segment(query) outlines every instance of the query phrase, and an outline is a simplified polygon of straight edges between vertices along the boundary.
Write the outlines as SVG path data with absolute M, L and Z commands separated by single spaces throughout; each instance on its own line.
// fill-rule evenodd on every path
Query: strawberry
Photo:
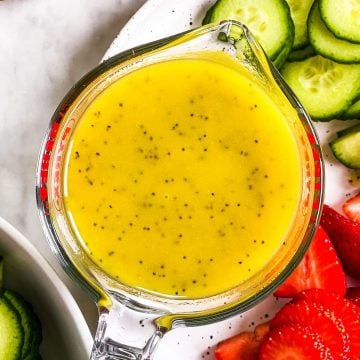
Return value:
M 350 301 L 342 297 L 337 294 L 320 289 L 309 289 L 298 294 L 296 301 L 301 301 L 303 299 L 312 304 L 318 311 L 324 313 L 333 322 L 340 332 L 343 338 L 343 341 L 345 345 L 345 354 L 343 359 L 360 360 L 360 313 L 358 307 Z
M 322 337 L 324 345 L 328 347 L 335 358 L 342 359 L 350 359 L 347 356 L 348 338 L 344 337 L 332 320 L 323 312 L 318 309 L 312 302 L 305 299 L 304 298 L 300 299 L 295 298 L 294 300 L 282 307 L 271 322 L 270 328 L 272 329 L 286 325 L 290 325 L 311 326 Z
M 321 220 L 321 224 L 329 236 L 339 257 L 344 269 L 348 274 L 357 279 L 360 279 L 360 224 L 348 219 L 327 205 L 324 205 Z
M 343 204 L 342 209 L 345 215 L 350 219 L 358 223 L 360 223 L 360 193 L 355 196 L 349 199 Z
M 300 291 L 312 288 L 321 288 L 336 292 L 343 296 L 346 290 L 346 277 L 334 248 L 328 236 L 320 225 L 309 248 L 302 260 L 287 280 L 273 294 L 278 297 L 295 297 Z
M 353 302 L 355 304 L 359 306 L 360 306 L 360 287 L 349 287 L 347 290 L 346 294 L 346 298 Z
M 258 325 L 253 332 L 244 332 L 240 334 L 223 341 L 219 343 L 215 351 L 215 356 L 217 360 L 236 360 L 240 359 L 247 360 L 257 360 L 258 349 L 261 341 L 267 334 L 269 330 L 269 322 Z
M 311 326 L 289 325 L 285 325 L 271 330 L 267 336 L 260 345 L 258 360 L 286 360 L 290 359 L 295 360 L 314 360 L 335 359 L 330 350 L 323 342 L 321 335 L 316 332 Z

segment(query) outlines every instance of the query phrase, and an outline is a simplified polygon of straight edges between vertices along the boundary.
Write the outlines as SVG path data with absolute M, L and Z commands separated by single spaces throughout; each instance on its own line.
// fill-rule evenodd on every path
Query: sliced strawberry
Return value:
M 355 196 L 349 199 L 343 204 L 342 209 L 346 216 L 353 221 L 360 223 L 360 193 Z
M 321 288 L 336 292 L 343 296 L 346 291 L 346 277 L 334 248 L 328 236 L 320 225 L 311 244 L 303 259 L 290 276 L 273 294 L 278 297 L 295 297 L 300 291 L 312 288 Z
M 244 332 L 240 334 L 223 341 L 219 343 L 215 351 L 215 356 L 217 360 L 236 360 L 240 359 L 247 360 L 257 360 L 258 350 L 260 343 L 269 331 L 269 322 L 258 325 L 253 332 Z
M 348 219 L 327 205 L 324 205 L 321 220 L 321 224 L 329 236 L 339 257 L 345 271 L 350 275 L 357 279 L 360 279 L 360 224 Z
M 329 348 L 324 345 L 322 337 L 311 326 L 289 325 L 285 325 L 271 330 L 267 336 L 260 345 L 258 360 L 314 360 L 335 359 Z
M 255 337 L 258 342 L 261 342 L 263 339 L 268 333 L 270 329 L 270 322 L 264 322 L 266 323 L 262 323 L 256 326 L 254 330 Z
M 360 287 L 349 287 L 347 290 L 346 294 L 346 298 L 351 301 L 355 304 L 359 306 L 360 306 Z
M 335 293 L 333 293 L 320 289 L 311 289 L 302 292 L 297 296 L 296 301 L 301 301 L 301 299 L 305 299 L 308 303 L 312 303 L 317 309 L 328 317 L 333 322 L 340 332 L 343 338 L 345 345 L 345 352 L 344 359 L 359 360 L 360 358 L 360 313 L 358 307 L 350 301 L 342 297 Z
M 324 345 L 328 347 L 335 358 L 344 360 L 350 358 L 346 356 L 348 344 L 348 339 L 343 337 L 343 335 L 336 326 L 332 320 L 321 311 L 310 301 L 303 298 L 299 300 L 296 297 L 293 301 L 283 306 L 271 322 L 271 329 L 272 329 L 286 325 L 299 325 L 304 327 L 311 326 L 317 333 L 321 335 Z

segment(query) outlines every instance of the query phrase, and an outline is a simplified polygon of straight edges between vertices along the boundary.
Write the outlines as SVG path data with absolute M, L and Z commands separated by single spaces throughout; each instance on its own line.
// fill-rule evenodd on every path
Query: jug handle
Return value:
M 146 308 L 139 308 L 135 309 L 112 298 L 112 305 L 108 308 L 101 306 L 99 310 L 100 314 L 96 333 L 92 350 L 91 351 L 90 360 L 152 360 L 160 341 L 169 329 L 157 325 L 157 319 L 163 315 L 156 312 L 149 313 Z M 128 324 L 129 329 L 124 330 L 124 324 Z M 130 339 L 131 335 L 135 336 L 135 341 Z M 134 346 L 132 342 L 138 343 Z M 139 324 L 141 330 L 139 332 Z M 124 332 L 123 336 L 120 332 Z M 145 346 L 140 346 L 145 343 Z

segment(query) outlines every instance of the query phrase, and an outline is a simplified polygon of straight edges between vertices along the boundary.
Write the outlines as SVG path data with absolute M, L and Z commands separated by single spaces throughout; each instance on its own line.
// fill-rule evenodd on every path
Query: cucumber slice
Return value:
M 293 44 L 294 34 L 294 26 L 291 17 L 289 7 L 285 0 L 259 0 L 255 2 L 251 0 L 218 0 L 210 11 L 210 16 L 206 15 L 204 21 L 213 22 L 219 22 L 223 20 L 236 20 L 241 22 L 249 28 L 264 49 L 269 58 L 273 61 L 278 56 L 284 47 Z
M 360 99 L 353 104 L 341 115 L 341 119 L 355 119 L 360 118 Z
M 39 332 L 41 335 L 41 329 L 39 326 L 39 322 L 37 318 L 30 305 L 18 294 L 10 290 L 6 290 L 2 296 L 15 308 L 18 313 L 20 317 L 22 327 L 24 331 L 24 339 L 21 353 L 23 357 L 33 352 L 33 348 L 35 344 L 37 352 L 39 345 Z
M 308 25 L 309 39 L 316 52 L 323 56 L 338 62 L 345 63 L 360 63 L 360 45 L 336 38 L 334 34 L 329 31 L 321 18 L 318 3 L 316 0 L 310 12 L 308 20 Z M 339 23 L 343 21 L 341 18 L 338 18 Z M 360 34 L 360 26 L 358 30 Z
M 360 43 L 360 5 L 359 1 L 353 0 L 319 0 L 319 7 L 321 16 L 324 22 L 331 32 L 335 34 L 336 37 L 352 42 Z
M 294 23 L 295 29 L 294 41 L 293 48 L 294 50 L 302 48 L 309 43 L 307 27 L 307 18 L 314 0 L 286 0 L 289 6 L 292 19 Z
M 343 136 L 336 139 L 329 144 L 332 151 L 335 157 L 343 164 L 347 167 L 355 169 L 360 169 L 360 126 L 355 126 Z
M 21 352 L 23 341 L 23 331 L 20 320 L 16 311 L 10 303 L 4 298 L 0 298 L 0 360 L 17 360 L 21 359 Z
M 274 62 L 273 63 L 277 69 L 280 69 L 287 59 L 289 54 L 290 53 L 292 48 L 290 43 L 283 48 L 283 49 L 272 62 Z
M 282 75 L 312 118 L 315 120 L 327 121 L 332 119 L 346 111 L 358 96 L 360 88 L 360 65 L 348 65 L 336 63 L 318 55 L 298 62 L 289 62 L 285 63 L 281 70 Z
M 309 45 L 304 48 L 296 50 L 290 52 L 286 60 L 290 62 L 303 60 L 313 56 L 316 54 L 315 51 L 311 45 Z
M 208 9 L 205 15 L 205 16 L 202 21 L 202 25 L 205 25 L 211 22 L 212 13 L 216 4 L 216 2 L 213 6 Z

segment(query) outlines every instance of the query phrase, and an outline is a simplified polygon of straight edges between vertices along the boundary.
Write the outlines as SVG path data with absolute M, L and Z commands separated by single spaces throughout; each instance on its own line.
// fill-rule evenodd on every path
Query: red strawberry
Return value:
M 253 332 L 244 332 L 240 334 L 223 341 L 219 343 L 215 351 L 215 356 L 217 360 L 236 360 L 240 359 L 247 360 L 257 360 L 258 350 L 260 343 L 267 334 L 269 330 L 269 322 L 258 325 Z
M 293 301 L 285 305 L 275 316 L 271 323 L 271 329 L 287 325 L 311 326 L 317 333 L 321 335 L 324 345 L 328 347 L 335 358 L 344 360 L 351 359 L 347 356 L 348 338 L 343 336 L 332 320 L 323 312 L 318 309 L 312 302 L 305 299 L 299 299 L 295 298 Z
M 358 307 L 350 301 L 342 297 L 335 293 L 333 293 L 319 289 L 309 289 L 298 294 L 296 301 L 300 301 L 304 299 L 318 309 L 318 311 L 324 313 L 333 322 L 340 332 L 345 343 L 345 354 L 344 359 L 359 360 L 360 358 L 360 313 Z
M 357 279 L 360 279 L 360 224 L 348 219 L 327 205 L 324 205 L 321 220 L 321 224 L 329 236 L 337 252 L 345 271 L 350 275 Z
M 360 287 L 349 287 L 347 290 L 346 294 L 346 298 L 351 301 L 355 304 L 359 306 L 360 306 Z
M 285 360 L 289 359 L 294 360 L 320 360 L 329 359 L 334 360 L 335 358 L 331 353 L 330 349 L 324 345 L 322 337 L 311 326 L 289 325 L 285 325 L 271 330 L 267 336 L 260 345 L 258 360 Z
M 301 262 L 287 280 L 273 294 L 278 297 L 295 297 L 300 291 L 312 288 L 320 288 L 336 292 L 343 296 L 346 290 L 346 280 L 345 275 L 336 253 L 327 234 L 320 225 L 309 248 Z
M 356 222 L 360 223 L 360 192 L 359 194 L 349 199 L 343 204 L 342 209 L 346 216 L 350 219 Z

